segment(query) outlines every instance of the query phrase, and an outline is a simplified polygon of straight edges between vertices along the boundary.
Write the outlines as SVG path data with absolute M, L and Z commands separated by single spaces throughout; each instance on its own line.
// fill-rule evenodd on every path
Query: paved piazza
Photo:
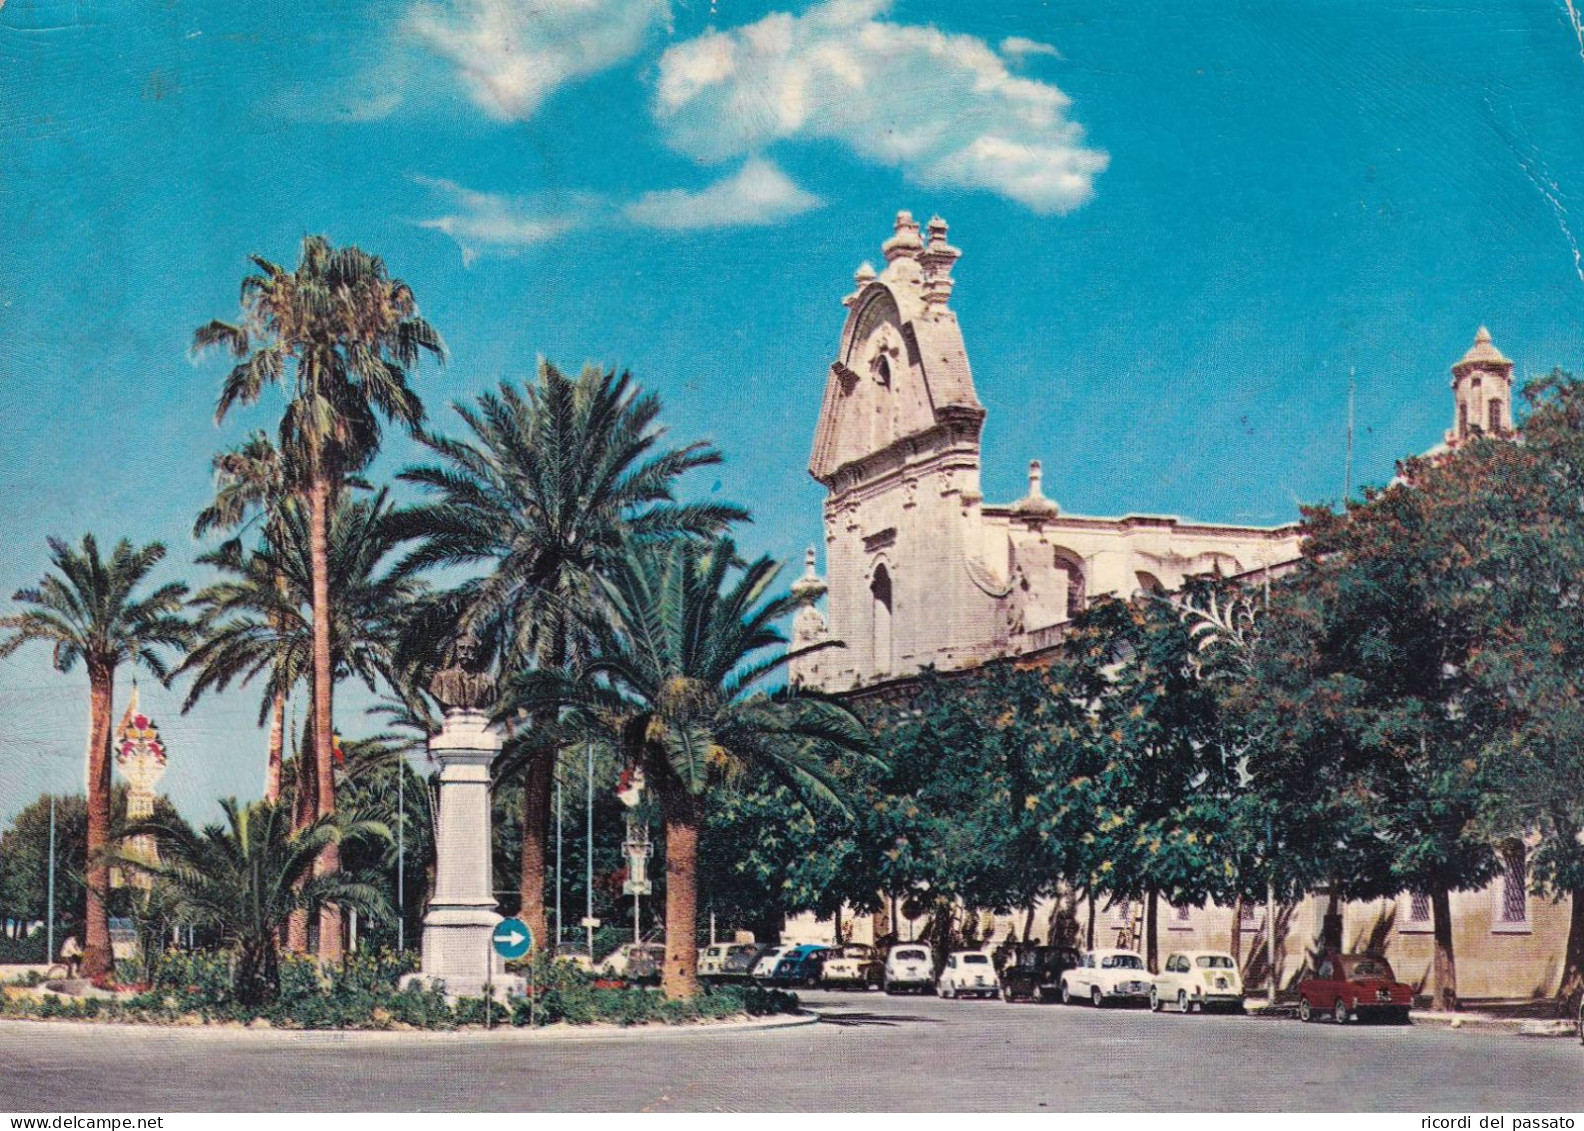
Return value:
M 1144 1011 L 815 993 L 806 1000 L 827 1015 L 820 1025 L 773 1031 L 571 1041 L 401 1037 L 366 1039 L 314 1033 L 298 1043 L 281 1035 L 7 1023 L 0 1026 L 0 1112 L 214 1110 L 955 1110 L 1268 1110 L 1505 1111 L 1584 1110 L 1584 1050 L 1574 1041 L 1419 1027 L 1304 1025 L 1296 1021 L 1218 1016 L 1152 1015 Z

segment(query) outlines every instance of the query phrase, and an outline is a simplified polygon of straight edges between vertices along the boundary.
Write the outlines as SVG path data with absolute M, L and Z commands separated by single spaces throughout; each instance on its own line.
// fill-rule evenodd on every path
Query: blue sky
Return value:
M 1446 372 L 1483 321 L 1522 371 L 1584 367 L 1578 237 L 1584 233 L 1584 36 L 1569 0 L 1471 6 L 1404 2 L 1129 4 L 837 0 L 757 5 L 735 0 L 327 0 L 319 4 L 8 0 L 0 13 L 0 594 L 37 579 L 48 534 L 165 541 L 170 575 L 202 583 L 189 532 L 213 452 L 273 418 L 267 407 L 212 425 L 221 362 L 187 355 L 193 327 L 233 312 L 248 252 L 288 261 L 309 231 L 381 252 L 449 342 L 452 364 L 417 380 L 437 421 L 453 399 L 532 370 L 536 357 L 624 366 L 663 395 L 674 434 L 717 442 L 730 462 L 692 485 L 752 506 L 749 547 L 792 559 L 818 537 L 820 491 L 803 470 L 854 267 L 877 254 L 897 208 L 945 215 L 963 252 L 955 295 L 987 420 L 985 488 L 992 501 L 1018 497 L 1028 457 L 1045 460 L 1047 492 L 1073 512 L 1167 512 L 1214 520 L 1273 524 L 1342 489 L 1347 373 L 1357 369 L 1357 482 L 1384 481 L 1396 457 L 1431 446 L 1451 421 Z M 80 787 L 86 719 L 84 675 L 54 676 L 41 648 L 0 663 L 0 821 L 42 790 Z M 253 729 L 254 693 L 229 694 L 179 717 L 176 695 L 144 684 L 144 701 L 164 727 L 172 753 L 167 789 L 189 813 L 213 815 L 215 796 L 259 790 L 264 736 Z M 409 442 L 393 438 L 379 471 L 390 475 L 413 455 Z

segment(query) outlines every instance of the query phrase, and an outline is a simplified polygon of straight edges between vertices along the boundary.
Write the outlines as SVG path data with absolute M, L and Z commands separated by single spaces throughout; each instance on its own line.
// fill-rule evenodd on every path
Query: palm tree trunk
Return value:
M 298 831 L 312 823 L 317 809 L 317 767 L 312 736 L 312 719 L 305 721 L 295 766 L 296 786 L 293 816 L 293 832 Z M 301 955 L 307 953 L 309 948 L 309 917 L 307 909 L 297 909 L 289 913 L 287 920 L 285 946 L 288 953 Z
M 1433 982 L 1434 989 L 1433 1008 L 1440 1011 L 1453 1012 L 1459 1008 L 1449 891 L 1443 886 L 1438 886 L 1431 894 L 1434 945 Z
M 661 811 L 665 826 L 666 875 L 665 930 L 665 964 L 662 977 L 662 990 L 667 998 L 684 999 L 696 996 L 699 991 L 696 942 L 698 885 L 697 866 L 699 832 L 702 822 L 702 801 L 676 785 L 666 785 L 660 789 Z
M 546 889 L 548 851 L 553 799 L 553 786 L 556 751 L 551 748 L 537 751 L 528 768 L 524 783 L 520 873 L 520 915 L 532 931 L 536 940 L 549 940 Z M 546 728 L 536 726 L 537 737 L 546 733 Z
M 284 752 L 285 722 L 287 701 L 284 693 L 278 691 L 273 698 L 271 709 L 271 722 L 264 791 L 264 801 L 272 803 L 279 801 L 282 785 L 282 769 Z
M 333 681 L 331 641 L 331 602 L 329 590 L 328 529 L 331 489 L 330 478 L 322 465 L 316 469 L 310 488 L 310 551 L 312 575 L 313 717 L 314 746 L 316 754 L 317 814 L 323 818 L 335 814 L 332 703 Z M 343 961 L 342 917 L 339 907 L 326 903 L 319 913 L 318 957 L 329 964 Z M 315 871 L 320 876 L 336 873 L 340 867 L 339 845 L 331 841 L 321 852 Z
M 89 667 L 90 691 L 90 726 L 87 775 L 87 824 L 86 897 L 82 973 L 93 979 L 112 974 L 114 969 L 106 901 L 109 889 L 109 867 L 105 860 L 111 821 L 111 720 L 115 666 L 96 663 Z

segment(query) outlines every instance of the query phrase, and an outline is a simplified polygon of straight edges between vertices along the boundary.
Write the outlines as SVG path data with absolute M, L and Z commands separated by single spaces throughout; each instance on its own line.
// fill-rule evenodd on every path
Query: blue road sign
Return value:
M 492 934 L 491 941 L 496 953 L 506 960 L 521 959 L 533 949 L 533 936 L 531 930 L 522 920 L 515 918 L 507 918 L 497 924 Z

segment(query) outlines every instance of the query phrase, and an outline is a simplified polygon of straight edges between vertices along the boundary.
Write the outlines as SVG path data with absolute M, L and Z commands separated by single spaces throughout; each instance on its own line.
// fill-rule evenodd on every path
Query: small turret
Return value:
M 1478 434 L 1499 436 L 1507 434 L 1512 428 L 1511 405 L 1513 363 L 1495 347 L 1488 329 L 1481 325 L 1471 347 L 1452 368 L 1455 409 L 1454 425 L 1446 438 L 1447 445 L 1454 448 Z
M 945 306 L 948 302 L 954 285 L 951 275 L 952 266 L 961 256 L 961 251 L 947 243 L 948 224 L 937 214 L 928 223 L 928 243 L 918 257 L 923 270 L 923 295 L 925 302 L 933 306 Z
M 1026 497 L 1012 506 L 1011 511 L 1013 517 L 1036 527 L 1057 517 L 1059 513 L 1059 507 L 1054 501 L 1045 497 L 1042 490 L 1042 466 L 1040 460 L 1031 460 L 1029 466 L 1029 492 Z
M 816 604 L 827 592 L 826 582 L 817 574 L 815 549 L 811 546 L 806 550 L 804 574 L 790 586 L 791 593 L 801 606 L 794 617 L 791 645 L 793 655 L 788 664 L 788 679 L 794 687 L 818 682 L 820 650 L 810 654 L 799 654 L 829 640 L 828 624 Z
M 901 210 L 896 214 L 893 236 L 885 241 L 882 246 L 882 252 L 888 264 L 902 257 L 917 259 L 923 246 L 920 236 L 920 229 L 911 212 L 906 210 Z

